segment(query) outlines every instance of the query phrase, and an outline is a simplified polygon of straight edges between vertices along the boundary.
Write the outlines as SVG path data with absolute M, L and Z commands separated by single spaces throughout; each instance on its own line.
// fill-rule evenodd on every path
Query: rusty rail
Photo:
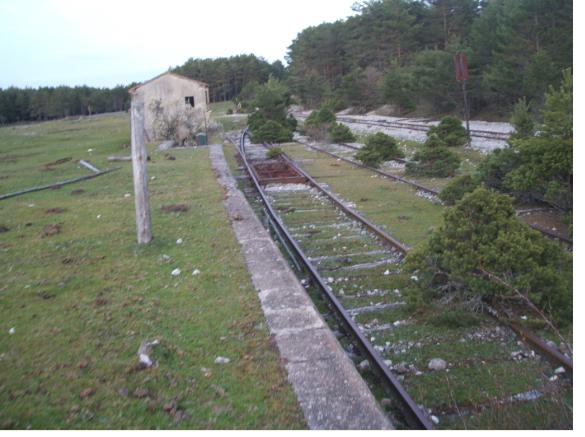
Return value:
M 360 168 L 366 169 L 374 172 L 380 175 L 412 186 L 421 191 L 437 196 L 439 195 L 439 191 L 423 186 L 417 183 L 391 174 L 378 169 L 341 156 L 318 147 L 301 141 L 296 140 L 295 142 L 304 146 L 338 159 Z M 572 248 L 573 244 L 572 240 L 556 234 L 529 223 L 524 223 L 529 227 L 539 232 L 547 238 L 559 241 Z M 347 147 L 356 150 L 360 148 L 343 143 L 340 143 L 341 146 Z M 404 160 L 396 160 L 405 162 Z
M 290 233 L 268 200 L 255 171 L 245 155 L 245 141 L 246 131 L 242 136 L 238 150 L 245 167 L 251 178 L 272 221 L 289 243 L 289 245 L 310 275 L 314 284 L 318 286 L 343 325 L 356 341 L 359 347 L 368 359 L 374 370 L 380 377 L 385 387 L 393 393 L 400 402 L 401 410 L 410 426 L 414 428 L 427 430 L 433 429 L 433 425 L 426 412 L 422 411 L 402 386 L 385 363 L 383 359 L 363 333 L 321 276 L 305 254 L 298 243 Z M 334 202 L 354 218 L 356 213 L 350 210 L 341 203 L 339 199 L 335 198 Z M 307 180 L 325 194 L 326 191 L 316 183 L 310 176 Z M 381 229 L 370 229 L 378 234 L 386 235 Z M 401 243 L 393 239 L 388 240 L 394 247 L 394 242 Z M 286 161 L 290 163 L 290 159 L 286 157 Z M 360 221 L 369 227 L 366 222 Z

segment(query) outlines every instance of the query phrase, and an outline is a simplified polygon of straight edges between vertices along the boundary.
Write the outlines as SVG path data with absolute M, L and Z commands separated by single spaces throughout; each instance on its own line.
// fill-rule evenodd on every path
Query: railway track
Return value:
M 368 126 L 377 126 L 391 128 L 412 130 L 424 132 L 426 133 L 430 128 L 429 124 L 421 123 L 381 120 L 365 120 L 349 116 L 337 116 L 337 120 L 341 122 L 367 125 Z M 490 131 L 473 129 L 470 132 L 471 137 L 486 139 L 491 139 L 501 141 L 507 141 L 509 137 L 508 133 Z
M 422 185 L 416 182 L 393 174 L 383 170 L 365 165 L 354 158 L 355 152 L 359 150 L 359 147 L 344 143 L 340 143 L 328 146 L 320 147 L 298 140 L 296 140 L 297 143 L 314 150 L 345 162 L 357 167 L 367 169 L 384 177 L 407 184 L 415 188 L 419 191 L 435 196 L 439 196 L 439 191 Z M 529 223 L 525 223 L 532 228 L 539 232 L 544 236 L 550 239 L 558 241 L 571 250 L 573 245 L 572 240 L 565 237 Z M 351 151 L 349 154 L 340 152 L 338 148 L 345 148 Z M 393 160 L 402 164 L 406 163 L 406 160 L 400 159 Z M 334 151 L 328 150 L 329 147 L 334 147 Z M 519 211 L 518 216 L 523 214 Z
M 409 248 L 366 220 L 325 189 L 286 156 L 279 161 L 266 161 L 264 147 L 246 144 L 243 136 L 239 149 L 242 162 L 272 226 L 302 275 L 306 275 L 304 283 L 320 291 L 357 349 L 349 348 L 352 353 L 359 353 L 355 360 L 359 368 L 372 370 L 377 376 L 375 385 L 381 384 L 393 395 L 392 413 L 403 418 L 405 427 L 419 429 L 444 428 L 465 428 L 473 416 L 485 417 L 490 414 L 498 414 L 502 408 L 515 410 L 524 402 L 545 403 L 565 392 L 567 382 L 560 374 L 561 370 L 545 360 L 530 347 L 520 342 L 513 330 L 488 317 L 480 317 L 477 323 L 453 328 L 437 327 L 420 320 L 408 309 L 401 291 L 407 280 L 401 272 L 402 261 Z M 566 363 L 563 369 L 566 373 L 572 372 L 572 364 L 562 355 Z M 438 367 L 436 371 L 428 369 L 433 360 Z

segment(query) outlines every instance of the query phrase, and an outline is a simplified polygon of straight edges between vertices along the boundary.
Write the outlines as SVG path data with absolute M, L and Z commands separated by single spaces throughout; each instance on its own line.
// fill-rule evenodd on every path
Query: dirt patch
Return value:
M 85 193 L 85 190 L 81 189 L 76 189 L 70 192 L 71 195 L 79 195 Z
M 51 208 L 46 210 L 45 213 L 48 214 L 59 214 L 63 213 L 67 211 L 67 209 L 58 207 L 54 208 Z
M 164 213 L 181 212 L 186 212 L 190 209 L 187 205 L 183 204 L 175 204 L 173 205 L 165 205 L 161 207 L 161 211 L 166 212 Z
M 0 157 L 0 162 L 12 163 L 16 163 L 18 161 L 16 160 L 17 156 L 15 155 L 3 155 L 1 156 Z
M 0 225 L 0 233 L 8 232 L 11 229 L 6 226 L 2 225 Z
M 44 227 L 42 231 L 42 237 L 48 237 L 56 235 L 60 233 L 61 229 L 61 224 L 49 224 L 45 226 Z
M 41 171 L 54 171 L 56 166 L 66 163 L 72 160 L 72 157 L 68 157 L 60 159 L 49 163 L 44 164 L 41 168 Z
M 562 215 L 553 211 L 546 210 L 544 211 L 536 211 L 522 214 L 519 218 L 526 223 L 549 232 L 553 234 L 567 239 L 571 239 L 569 228 L 565 222 Z

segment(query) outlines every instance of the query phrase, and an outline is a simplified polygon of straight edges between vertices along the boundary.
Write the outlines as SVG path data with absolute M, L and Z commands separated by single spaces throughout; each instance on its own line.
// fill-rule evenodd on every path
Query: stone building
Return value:
M 134 87 L 129 90 L 134 103 L 144 103 L 145 132 L 147 141 L 164 140 L 174 140 L 179 144 L 195 140 L 195 135 L 199 133 L 207 133 L 209 93 L 208 84 L 170 72 L 167 72 Z

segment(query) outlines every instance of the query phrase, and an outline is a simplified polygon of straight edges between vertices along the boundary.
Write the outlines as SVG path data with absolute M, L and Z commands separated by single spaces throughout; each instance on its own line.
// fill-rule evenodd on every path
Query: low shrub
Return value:
M 441 140 L 435 135 L 431 135 L 428 139 L 423 149 L 415 154 L 411 161 L 407 162 L 406 167 L 407 174 L 420 176 L 433 177 L 447 177 L 454 176 L 460 165 L 460 158 L 455 154 L 444 146 Z
M 355 137 L 351 130 L 348 126 L 339 123 L 335 123 L 330 127 L 329 132 L 331 136 L 331 141 L 335 143 L 347 142 L 351 142 L 355 141 Z
M 383 162 L 399 158 L 404 158 L 404 153 L 399 149 L 397 141 L 394 137 L 389 136 L 382 133 L 367 136 L 365 146 L 356 153 L 355 157 L 366 165 L 374 167 L 378 167 Z
M 269 120 L 255 129 L 252 129 L 252 141 L 255 143 L 269 142 L 270 143 L 283 143 L 292 141 L 293 137 L 293 131 L 287 127 L 280 124 L 273 120 Z
M 479 306 L 483 303 L 505 303 L 514 302 L 527 308 L 534 304 L 561 326 L 572 323 L 572 257 L 559 246 L 528 227 L 518 219 L 510 197 L 481 187 L 464 197 L 452 208 L 445 209 L 443 225 L 432 234 L 428 242 L 414 250 L 407 257 L 405 271 L 414 278 L 406 293 L 409 302 L 424 306 L 441 299 Z
M 281 156 L 284 152 L 280 147 L 273 147 L 268 150 L 267 155 L 268 159 L 276 159 Z
M 470 141 L 466 130 L 462 123 L 458 118 L 451 116 L 446 116 L 441 120 L 440 124 L 429 129 L 427 135 L 430 136 L 434 134 L 444 142 L 446 146 L 451 147 L 461 146 L 466 144 Z
M 447 184 L 439 194 L 439 198 L 447 205 L 454 205 L 458 201 L 466 194 L 475 190 L 479 186 L 480 182 L 475 178 L 469 175 L 465 175 L 456 178 Z
M 305 123 L 308 126 L 318 126 L 326 124 L 335 123 L 336 119 L 335 115 L 327 106 L 323 106 L 318 110 L 313 111 L 306 120 Z

